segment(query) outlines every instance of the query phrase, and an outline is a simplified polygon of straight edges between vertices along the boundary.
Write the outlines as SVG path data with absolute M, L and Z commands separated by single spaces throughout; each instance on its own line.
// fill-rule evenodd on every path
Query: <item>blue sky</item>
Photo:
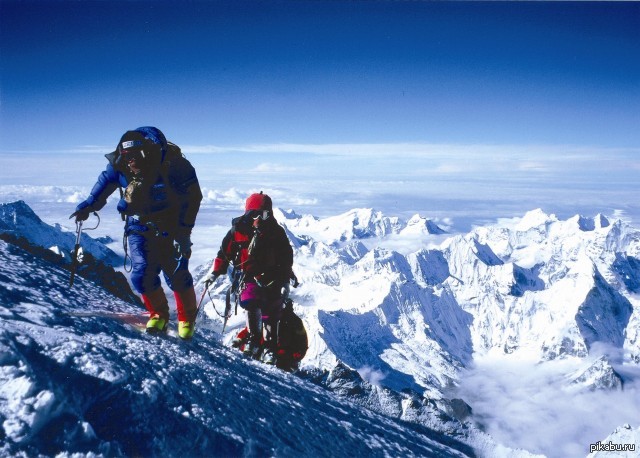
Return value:
M 334 210 L 388 203 L 399 212 L 471 211 L 470 201 L 485 214 L 509 203 L 499 217 L 540 207 L 548 211 L 611 211 L 617 208 L 640 215 L 635 184 L 640 168 L 640 6 L 634 2 L 247 1 L 173 2 L 117 1 L 0 1 L 0 156 L 7 165 L 0 172 L 3 183 L 48 184 L 68 184 L 69 173 L 48 174 L 60 154 L 77 152 L 95 156 L 95 165 L 73 173 L 74 184 L 90 186 L 104 162 L 101 156 L 112 148 L 124 131 L 143 125 L 155 125 L 190 155 L 210 189 L 246 191 L 257 187 L 299 193 L 301 202 L 319 202 L 313 194 L 320 188 L 349 196 L 327 198 Z M 27 168 L 21 160 L 27 152 L 35 159 Z
M 172 2 L 58 1 L 21 2 L 2 0 L 1 151 L 67 149 L 87 145 L 114 144 L 122 130 L 153 123 L 178 142 L 195 145 L 232 145 L 252 143 L 383 143 L 406 142 L 473 144 L 570 144 L 635 147 L 640 146 L 640 5 L 633 3 L 443 3 L 388 1 L 357 2 L 251 1 Z

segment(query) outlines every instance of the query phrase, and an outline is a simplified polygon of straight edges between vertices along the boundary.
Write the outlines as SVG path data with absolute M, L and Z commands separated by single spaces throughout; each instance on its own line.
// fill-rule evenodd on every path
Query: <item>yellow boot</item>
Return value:
M 197 302 L 194 288 L 193 286 L 183 291 L 174 291 L 174 295 L 176 300 L 176 305 L 179 323 L 178 324 L 178 334 L 181 339 L 191 339 L 195 331 L 195 322 L 197 311 Z
M 166 332 L 168 326 L 169 316 L 169 311 L 168 302 L 165 294 L 161 287 L 151 292 L 142 294 L 142 298 L 145 305 L 150 314 L 150 318 L 146 326 L 146 333 L 156 334 L 162 332 Z

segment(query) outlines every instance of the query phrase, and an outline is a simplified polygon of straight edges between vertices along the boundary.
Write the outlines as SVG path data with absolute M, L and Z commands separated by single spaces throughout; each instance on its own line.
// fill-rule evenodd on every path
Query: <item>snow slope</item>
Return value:
M 82 277 L 72 290 L 67 288 L 68 272 L 32 256 L 17 247 L 0 241 L 0 255 L 6 267 L 0 276 L 0 425 L 0 456 L 18 456 L 88 454 L 112 456 L 464 456 L 472 454 L 470 447 L 417 424 L 394 420 L 340 399 L 309 381 L 254 362 L 247 362 L 236 353 L 221 346 L 215 333 L 202 326 L 196 339 L 187 344 L 173 337 L 160 338 L 146 335 L 117 320 L 99 316 L 77 317 L 68 314 L 79 311 L 89 311 L 139 314 L 141 310 L 110 295 Z
M 35 256 L 40 257 L 70 271 L 74 268 L 72 260 L 75 247 L 76 235 L 64 230 L 60 225 L 53 227 L 45 223 L 22 200 L 10 203 L 0 204 L 0 239 L 16 244 Z M 101 242 L 110 243 L 111 239 L 95 240 L 84 231 L 81 236 L 78 258 L 79 262 L 75 267 L 76 276 L 91 280 L 123 300 L 137 304 L 141 304 L 141 300 L 132 290 L 126 278 L 122 272 L 117 272 L 113 265 L 123 266 L 123 260 L 115 253 Z

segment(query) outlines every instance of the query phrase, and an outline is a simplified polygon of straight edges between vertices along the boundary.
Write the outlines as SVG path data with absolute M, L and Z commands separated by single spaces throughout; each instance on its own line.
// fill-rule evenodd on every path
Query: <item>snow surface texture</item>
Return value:
M 31 256 L 19 248 L 0 241 L 0 254 L 6 267 L 1 275 L 0 340 L 0 455 L 5 456 L 26 456 L 80 453 L 113 456 L 462 456 L 472 453 L 470 447 L 420 425 L 401 422 L 353 405 L 298 377 L 258 363 L 245 361 L 238 353 L 222 347 L 213 332 L 203 327 L 193 342 L 183 342 L 175 337 L 148 336 L 117 320 L 100 316 L 78 317 L 69 314 L 79 311 L 88 311 L 139 314 L 141 310 L 111 296 L 96 285 L 80 277 L 74 289 L 67 288 L 68 275 L 66 271 Z
M 226 283 L 217 286 L 194 341 L 186 344 L 171 338 L 153 339 L 107 317 L 65 317 L 64 311 L 109 310 L 136 314 L 140 309 L 115 298 L 84 278 L 70 293 L 64 286 L 69 274 L 3 243 L 0 253 L 9 267 L 2 276 L 2 316 L 0 340 L 3 347 L 0 399 L 5 453 L 93 452 L 107 454 L 177 454 L 188 450 L 195 454 L 306 455 L 386 454 L 392 456 L 470 454 L 485 456 L 529 456 L 505 445 L 551 456 L 587 456 L 591 445 L 629 422 L 627 440 L 638 440 L 638 404 L 639 322 L 640 235 L 635 229 L 601 216 L 561 221 L 538 210 L 494 226 L 480 227 L 466 235 L 448 235 L 427 219 L 416 216 L 405 222 L 371 210 L 359 209 L 324 220 L 276 210 L 277 220 L 286 228 L 295 250 L 295 270 L 302 285 L 291 293 L 309 332 L 310 348 L 299 377 L 248 362 L 215 342 L 222 325 L 214 308 L 220 309 Z M 593 393 L 610 392 L 633 413 L 610 416 L 580 410 L 584 421 L 599 426 L 562 448 L 515 427 L 505 432 L 500 403 L 486 406 L 493 388 L 477 367 L 489 367 L 496 375 L 508 361 L 529 362 L 546 374 L 551 366 L 569 406 L 573 395 L 588 403 Z M 228 342 L 243 324 L 241 313 L 231 319 L 223 341 Z M 519 378 L 540 391 L 529 367 Z M 502 446 L 472 426 L 477 423 L 500 440 Z M 194 268 L 198 279 L 205 274 L 210 264 Z M 396 423 L 394 416 L 410 423 Z

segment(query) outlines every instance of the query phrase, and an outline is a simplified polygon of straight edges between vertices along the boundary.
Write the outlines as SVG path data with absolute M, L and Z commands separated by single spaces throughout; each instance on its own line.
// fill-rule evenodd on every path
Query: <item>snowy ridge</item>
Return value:
M 623 388 L 623 379 L 615 370 L 606 357 L 602 356 L 586 368 L 578 371 L 569 377 L 571 384 L 583 389 L 594 390 L 618 390 Z
M 278 221 L 284 222 L 286 227 L 298 237 L 322 242 L 329 245 L 336 245 L 356 239 L 364 239 L 389 236 L 395 234 L 403 235 L 414 234 L 445 234 L 444 230 L 431 220 L 415 215 L 407 221 L 397 217 L 385 217 L 382 212 L 371 209 L 360 208 L 351 210 L 340 215 L 320 219 L 309 215 L 299 215 L 292 210 L 286 211 L 279 209 L 274 209 L 274 215 Z
M 1 437 L 0 456 L 53 456 L 60 453 L 100 456 L 241 456 L 253 455 L 300 456 L 468 456 L 474 453 L 468 445 L 416 423 L 406 423 L 357 407 L 302 379 L 255 362 L 247 362 L 236 352 L 223 348 L 213 332 L 202 326 L 197 339 L 188 344 L 173 337 L 160 338 L 145 335 L 116 320 L 100 316 L 78 317 L 68 315 L 84 304 L 82 311 L 140 314 L 141 310 L 117 299 L 84 279 L 78 279 L 78 288 L 66 289 L 66 271 L 31 257 L 18 248 L 0 241 L 0 256 L 10 266 L 1 278 L 0 338 L 0 411 Z
M 27 239 L 30 243 L 44 248 L 51 249 L 69 260 L 74 249 L 76 237 L 75 233 L 65 232 L 61 226 L 52 227 L 42 221 L 23 200 L 7 203 L 0 203 L 0 232 Z M 90 237 L 87 233 L 83 232 L 81 239 L 82 250 L 91 254 L 96 258 L 112 265 L 122 264 L 122 259 L 108 247 Z M 96 220 L 92 218 L 88 222 L 89 226 Z
M 552 359 L 562 355 L 585 356 L 592 345 L 597 342 L 629 351 L 635 361 L 640 361 L 640 348 L 636 339 L 639 313 L 635 292 L 625 286 L 624 277 L 639 277 L 631 264 L 621 265 L 619 259 L 637 259 L 640 239 L 640 233 L 618 221 L 612 224 L 599 224 L 578 216 L 565 221 L 558 221 L 538 210 L 528 214 L 513 226 L 480 227 L 468 235 L 450 239 L 443 246 L 443 252 L 453 276 L 460 278 L 462 282 L 450 281 L 450 286 L 462 307 L 476 318 L 472 329 L 475 352 L 484 352 L 496 348 L 508 352 L 533 352 L 538 359 Z

